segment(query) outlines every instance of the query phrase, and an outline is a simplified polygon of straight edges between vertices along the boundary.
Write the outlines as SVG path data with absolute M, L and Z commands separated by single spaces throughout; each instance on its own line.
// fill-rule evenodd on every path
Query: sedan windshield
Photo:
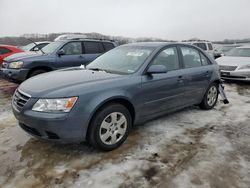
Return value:
M 52 53 L 56 51 L 54 50 L 56 50 L 64 43 L 61 41 L 55 41 L 57 42 L 53 42 L 49 44 L 42 48 L 42 51 L 47 54 L 51 54 Z
M 229 56 L 244 57 L 250 57 L 250 48 L 235 48 L 233 49 L 226 53 L 228 54 L 225 55 Z
M 154 48 L 138 47 L 131 47 L 126 46 L 122 47 L 119 47 L 112 50 L 99 57 L 87 66 L 88 69 L 99 70 L 103 70 L 108 72 L 124 74 L 131 74 L 137 71 L 142 64 L 144 63 L 148 56 L 152 53 L 153 49 Z

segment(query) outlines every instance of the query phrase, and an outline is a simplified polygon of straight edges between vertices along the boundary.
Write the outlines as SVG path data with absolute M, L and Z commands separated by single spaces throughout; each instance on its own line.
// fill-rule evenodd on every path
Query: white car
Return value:
M 196 40 L 192 41 L 182 41 L 189 44 L 194 45 L 200 48 L 213 58 L 215 58 L 215 50 L 213 44 L 209 41 L 199 40 Z
M 219 65 L 222 79 L 237 80 L 246 81 L 250 81 L 250 45 L 246 46 L 243 46 L 235 48 L 231 50 L 224 56 L 217 59 L 216 60 L 216 61 Z

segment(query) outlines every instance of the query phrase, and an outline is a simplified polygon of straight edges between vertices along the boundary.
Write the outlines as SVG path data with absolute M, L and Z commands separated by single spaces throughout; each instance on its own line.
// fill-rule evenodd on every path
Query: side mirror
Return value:
M 153 65 L 149 67 L 147 71 L 147 74 L 157 74 L 166 73 L 167 72 L 167 68 L 163 65 Z
M 65 55 L 65 51 L 62 49 L 58 51 L 57 54 L 59 56 Z

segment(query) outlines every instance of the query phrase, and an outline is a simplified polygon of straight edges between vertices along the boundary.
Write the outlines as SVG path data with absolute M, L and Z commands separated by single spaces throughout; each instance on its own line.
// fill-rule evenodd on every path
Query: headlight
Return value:
M 245 69 L 250 69 L 250 64 L 248 65 L 244 65 L 238 68 L 238 70 Z
M 34 105 L 32 109 L 33 111 L 46 112 L 69 112 L 73 107 L 78 98 L 76 97 L 73 97 L 71 98 L 52 99 L 39 99 Z
M 23 64 L 23 62 L 18 62 L 20 61 L 16 62 L 12 62 L 9 64 L 9 68 L 15 69 L 19 69 L 22 68 Z

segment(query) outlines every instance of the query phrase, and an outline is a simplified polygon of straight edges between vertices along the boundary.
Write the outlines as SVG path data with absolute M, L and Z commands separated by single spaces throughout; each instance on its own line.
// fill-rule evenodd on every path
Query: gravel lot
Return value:
M 20 129 L 11 111 L 10 100 L 17 85 L 11 83 L 0 79 L 0 187 L 98 187 L 165 187 L 201 187 L 228 188 L 235 187 L 250 188 L 250 85 L 241 83 L 227 83 L 225 87 L 231 104 L 225 105 L 219 102 L 213 111 L 203 111 L 196 107 L 191 107 L 136 127 L 132 131 L 127 141 L 117 150 L 104 153 L 93 149 L 86 144 L 76 145 L 60 145 L 33 139 Z

